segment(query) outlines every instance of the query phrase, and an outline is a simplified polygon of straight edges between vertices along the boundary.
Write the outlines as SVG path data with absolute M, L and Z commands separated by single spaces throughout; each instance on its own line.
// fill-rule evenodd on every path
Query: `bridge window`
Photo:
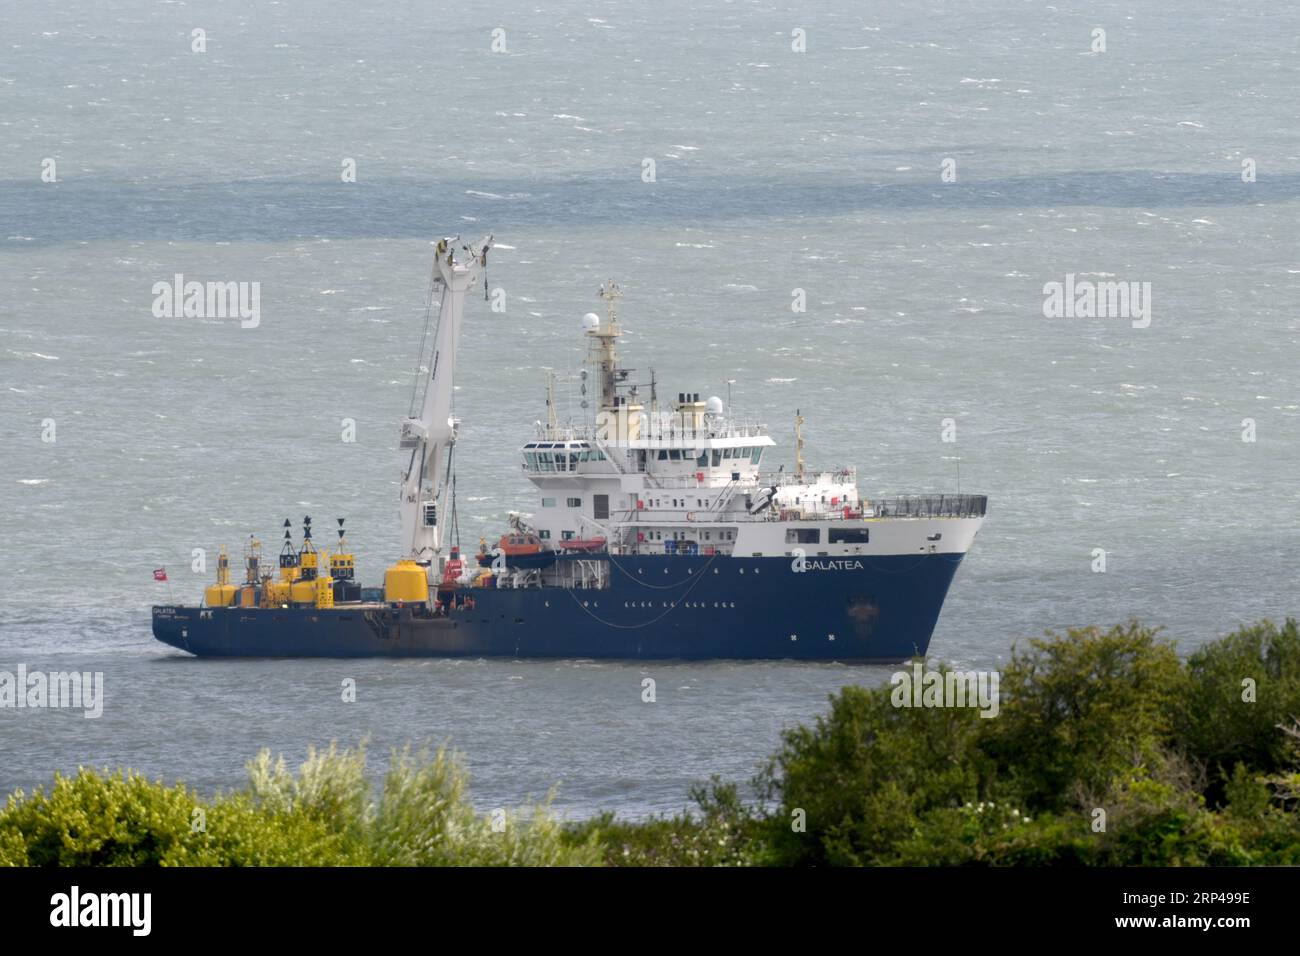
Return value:
M 696 460 L 697 467 L 703 468 L 708 465 L 709 455 L 708 451 L 704 450 Z
M 829 544 L 845 544 L 850 543 L 863 544 L 869 542 L 869 529 L 861 528 L 830 528 L 829 533 Z
M 763 451 L 762 445 L 752 449 L 750 457 L 751 464 L 755 465 L 759 465 L 762 457 Z

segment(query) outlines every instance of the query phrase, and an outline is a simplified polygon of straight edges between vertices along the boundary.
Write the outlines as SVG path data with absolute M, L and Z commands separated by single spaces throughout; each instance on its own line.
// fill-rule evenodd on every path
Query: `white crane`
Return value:
M 402 537 L 407 557 L 440 575 L 442 570 L 442 540 L 438 521 L 448 457 L 457 436 L 458 421 L 452 417 L 453 388 L 464 301 L 486 263 L 487 253 L 494 243 L 490 234 L 476 247 L 459 243 L 459 237 L 445 238 L 438 243 L 434 263 L 434 285 L 441 288 L 440 306 L 420 415 L 403 419 L 399 443 L 404 458 L 400 502 Z

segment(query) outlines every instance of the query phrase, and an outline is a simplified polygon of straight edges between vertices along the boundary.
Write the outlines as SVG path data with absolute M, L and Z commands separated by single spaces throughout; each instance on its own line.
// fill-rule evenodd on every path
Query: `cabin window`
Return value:
M 546 529 L 542 529 L 537 532 L 539 540 L 549 540 L 551 536 L 550 531 Z
M 593 495 L 593 508 L 595 520 L 609 519 L 609 495 Z
M 571 530 L 562 531 L 562 540 L 572 540 L 575 536 L 575 532 Z
M 582 504 L 582 499 L 579 497 L 570 497 L 566 499 L 568 508 L 579 508 Z
M 541 503 L 543 507 L 555 507 L 556 498 L 549 498 L 543 497 Z
M 858 543 L 863 544 L 869 542 L 869 529 L 863 528 L 830 528 L 829 533 L 829 543 L 836 544 Z
M 816 544 L 820 543 L 820 529 L 814 528 L 790 528 L 786 530 L 785 543 Z

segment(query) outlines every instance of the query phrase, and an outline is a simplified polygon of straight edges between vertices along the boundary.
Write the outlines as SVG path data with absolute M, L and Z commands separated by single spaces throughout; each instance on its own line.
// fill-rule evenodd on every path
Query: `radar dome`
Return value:
M 721 415 L 724 407 L 722 399 L 717 396 L 712 396 L 707 399 L 706 406 L 706 410 L 707 414 L 715 416 Z
M 600 317 L 595 313 L 589 312 L 583 316 L 582 322 L 585 329 L 589 330 L 593 330 L 599 327 L 600 323 Z

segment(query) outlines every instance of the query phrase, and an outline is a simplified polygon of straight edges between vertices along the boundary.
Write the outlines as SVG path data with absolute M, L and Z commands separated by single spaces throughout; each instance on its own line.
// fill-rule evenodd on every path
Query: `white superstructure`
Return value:
M 615 304 L 622 293 L 610 282 L 599 293 L 608 302 L 605 316 L 589 314 L 584 318 L 596 403 L 594 422 L 578 426 L 557 424 L 553 404 L 535 439 L 522 447 L 524 473 L 538 487 L 541 501 L 524 526 L 538 536 L 543 548 L 557 551 L 607 549 L 610 554 L 690 554 L 765 557 L 788 555 L 814 562 L 868 555 L 965 553 L 983 521 L 984 497 L 959 495 L 866 499 L 859 492 L 854 468 L 804 472 L 801 447 L 794 475 L 763 468 L 774 442 L 764 426 L 735 422 L 721 399 L 686 392 L 661 405 L 653 388 L 647 401 L 619 364 L 615 346 L 621 334 Z

